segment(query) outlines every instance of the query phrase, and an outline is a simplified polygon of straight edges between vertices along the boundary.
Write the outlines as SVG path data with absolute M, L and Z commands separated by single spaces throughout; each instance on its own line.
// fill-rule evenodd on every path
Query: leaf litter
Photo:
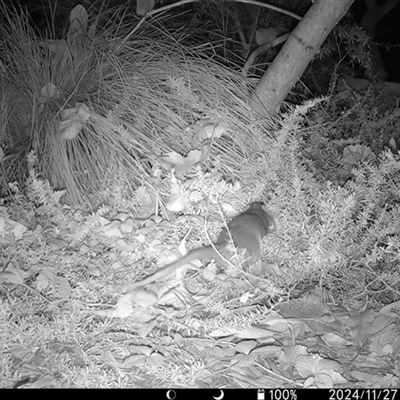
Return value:
M 400 345 L 399 314 L 400 302 L 386 306 L 379 311 L 367 310 L 356 304 L 337 306 L 322 301 L 319 290 L 285 302 L 277 291 L 274 302 L 271 295 L 275 291 L 265 278 L 259 279 L 260 286 L 255 288 L 243 279 L 236 279 L 235 284 L 225 275 L 222 280 L 212 263 L 202 272 L 199 262 L 194 273 L 192 268 L 181 268 L 173 278 L 117 296 L 115 305 L 102 309 L 101 302 L 90 312 L 104 327 L 96 334 L 101 343 L 113 331 L 114 343 L 108 352 L 109 365 L 123 378 L 134 369 L 140 374 L 154 373 L 169 385 L 198 386 L 201 378 L 205 387 L 213 387 L 220 378 L 229 386 L 252 387 L 258 386 L 301 387 L 339 387 L 350 384 L 359 387 L 376 387 L 379 377 L 386 385 L 398 386 L 398 378 L 387 369 L 388 361 L 399 353 Z M 22 346 L 8 349 L 10 359 L 24 363 L 24 374 L 47 377 L 43 382 L 36 380 L 32 386 L 59 385 L 55 379 L 50 383 L 42 357 L 32 357 L 39 349 Z M 54 275 L 55 270 L 42 267 L 36 279 L 38 289 L 45 291 L 58 284 L 59 290 L 50 295 L 54 304 L 71 298 L 71 279 Z M 22 277 L 10 265 L 0 271 L 0 281 L 3 288 L 17 287 L 22 284 Z M 164 230 L 163 220 L 137 223 L 133 219 L 137 235 L 148 235 L 158 229 Z M 97 346 L 72 346 L 82 353 L 74 362 L 87 365 L 87 357 Z M 113 228 L 119 230 L 126 219 L 122 218 Z M 104 237 L 109 236 L 108 225 L 103 223 Z M 209 273 L 205 274 L 209 269 L 214 272 L 211 279 Z M 167 233 L 171 228 L 171 224 L 166 224 Z M 118 335 L 118 325 L 124 329 Z M 90 280 L 97 277 L 89 272 Z M 242 291 L 249 293 L 245 298 Z M 122 340 L 122 347 L 116 344 Z

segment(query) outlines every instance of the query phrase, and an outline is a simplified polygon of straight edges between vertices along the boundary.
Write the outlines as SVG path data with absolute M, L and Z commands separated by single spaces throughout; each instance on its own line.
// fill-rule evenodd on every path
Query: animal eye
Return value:
M 275 230 L 275 222 L 271 219 L 269 222 L 269 229 L 271 230 Z

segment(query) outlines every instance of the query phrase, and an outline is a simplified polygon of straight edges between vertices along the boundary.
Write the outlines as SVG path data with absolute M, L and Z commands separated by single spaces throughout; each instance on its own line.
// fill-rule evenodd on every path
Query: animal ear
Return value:
M 267 232 L 267 233 L 271 233 L 276 232 L 276 225 L 274 217 L 272 213 L 268 211 L 266 207 L 264 202 L 254 202 L 249 205 L 249 207 L 253 210 L 261 210 L 261 214 L 260 212 L 255 212 L 262 221 Z
M 262 202 L 253 202 L 249 204 L 248 204 L 244 211 L 245 212 L 249 210 L 250 209 L 263 209 L 264 203 Z

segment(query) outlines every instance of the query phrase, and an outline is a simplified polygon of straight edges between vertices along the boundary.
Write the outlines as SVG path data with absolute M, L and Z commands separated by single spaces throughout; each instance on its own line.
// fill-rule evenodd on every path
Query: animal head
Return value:
M 253 202 L 248 205 L 245 211 L 245 212 L 258 215 L 261 219 L 262 219 L 267 231 L 267 233 L 275 233 L 276 231 L 276 224 L 273 216 L 267 209 L 264 202 Z

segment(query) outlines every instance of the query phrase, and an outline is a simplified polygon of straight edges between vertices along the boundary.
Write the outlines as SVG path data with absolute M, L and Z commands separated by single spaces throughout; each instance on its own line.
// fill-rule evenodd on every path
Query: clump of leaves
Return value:
M 274 192 L 271 203 L 279 212 L 279 221 L 284 239 L 280 241 L 278 246 L 273 243 L 269 246 L 269 259 L 275 259 L 276 264 L 286 273 L 278 278 L 288 283 L 297 281 L 315 274 L 325 278 L 327 284 L 331 284 L 339 275 L 343 277 L 341 284 L 348 289 L 347 294 L 363 290 L 364 278 L 349 281 L 345 276 L 348 271 L 363 266 L 370 268 L 384 268 L 389 277 L 384 279 L 388 289 L 397 299 L 396 291 L 397 281 L 393 280 L 395 255 L 399 248 L 399 237 L 397 225 L 400 216 L 399 185 L 400 160 L 390 152 L 380 153 L 375 161 L 367 161 L 354 164 L 352 169 L 346 171 L 348 179 L 341 183 L 336 179 L 331 181 L 319 177 L 309 166 L 303 145 L 310 140 L 306 130 L 300 130 L 304 123 L 304 116 L 316 102 L 315 101 L 298 108 L 288 115 L 277 135 L 277 142 L 270 147 L 267 157 L 272 160 L 264 174 Z M 339 153 L 331 161 L 337 170 L 343 169 Z M 316 125 L 315 130 L 324 128 Z
M 143 183 L 152 186 L 152 169 L 160 166 L 160 157 L 173 150 L 185 156 L 198 146 L 186 128 L 207 117 L 224 123 L 224 136 L 214 138 L 209 155 L 203 161 L 207 167 L 218 164 L 219 169 L 227 176 L 237 177 L 243 159 L 260 150 L 250 122 L 252 113 L 246 99 L 248 82 L 221 64 L 209 59 L 202 51 L 186 48 L 166 33 L 160 39 L 158 30 L 147 22 L 132 36 L 121 36 L 121 10 L 109 11 L 107 22 L 96 16 L 87 16 L 81 28 L 81 36 L 69 44 L 70 36 L 53 42 L 47 37 L 39 37 L 29 24 L 26 14 L 14 13 L 2 5 L 6 18 L 0 29 L 0 36 L 6 38 L 0 50 L 8 66 L 0 94 L 1 101 L 9 106 L 2 112 L 5 124 L 0 137 L 0 143 L 9 155 L 5 161 L 7 182 L 17 180 L 22 184 L 26 176 L 25 158 L 31 147 L 37 153 L 39 173 L 55 188 L 66 188 L 73 202 L 82 202 L 122 177 L 131 191 Z

